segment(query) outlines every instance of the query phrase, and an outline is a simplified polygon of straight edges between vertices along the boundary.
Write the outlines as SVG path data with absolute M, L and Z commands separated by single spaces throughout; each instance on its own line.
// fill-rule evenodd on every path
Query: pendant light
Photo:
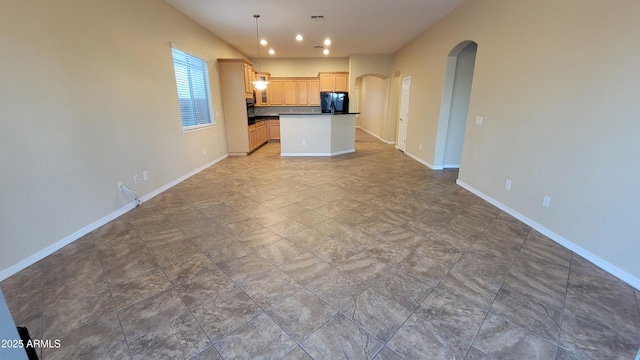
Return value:
M 254 14 L 253 17 L 255 18 L 256 26 L 256 43 L 258 55 L 258 73 L 260 73 L 261 58 L 260 57 L 260 46 L 259 33 L 258 20 L 261 16 L 258 14 Z M 258 80 L 252 82 L 256 90 L 265 90 L 267 86 L 268 82 L 267 81 L 258 79 Z

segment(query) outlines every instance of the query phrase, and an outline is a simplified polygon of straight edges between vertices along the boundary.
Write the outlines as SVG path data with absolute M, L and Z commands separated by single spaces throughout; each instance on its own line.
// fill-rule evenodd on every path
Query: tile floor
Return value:
M 457 171 L 433 171 L 358 130 L 356 153 L 332 158 L 279 158 L 279 144 L 268 144 L 249 157 L 226 159 L 1 283 L 16 323 L 27 326 L 34 338 L 61 340 L 61 349 L 41 349 L 41 359 L 575 359 L 633 359 L 640 344 L 639 292 L 456 185 Z

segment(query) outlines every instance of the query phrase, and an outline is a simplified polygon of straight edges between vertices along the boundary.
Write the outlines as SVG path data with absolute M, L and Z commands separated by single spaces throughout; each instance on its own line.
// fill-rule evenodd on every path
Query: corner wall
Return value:
M 7 275 L 7 269 L 98 221 L 125 209 L 130 201 L 119 193 L 116 183 L 122 181 L 141 196 L 147 195 L 226 155 L 226 143 L 216 59 L 220 57 L 243 57 L 241 53 L 160 0 L 117 0 L 103 1 L 63 0 L 53 2 L 45 0 L 28 0 L 4 3 L 0 18 L 0 108 L 2 127 L 0 134 L 0 162 L 3 166 L 0 181 L 0 274 Z M 169 41 L 209 58 L 212 99 L 216 126 L 187 133 L 182 133 L 171 52 Z M 150 180 L 134 185 L 133 174 L 140 175 L 147 170 Z
M 477 193 L 537 224 L 554 238 L 639 289 L 640 269 L 637 256 L 640 252 L 640 228 L 635 224 L 639 215 L 640 193 L 637 182 L 640 175 L 637 157 L 640 152 L 637 136 L 640 132 L 640 109 L 637 105 L 640 51 L 634 44 L 640 27 L 636 14 L 640 13 L 640 3 L 632 0 L 622 0 L 611 3 L 596 0 L 515 2 L 508 0 L 478 0 L 467 2 L 399 50 L 394 57 L 393 70 L 412 77 L 410 119 L 407 143 L 407 151 L 427 163 L 433 163 L 439 111 L 448 53 L 460 42 L 470 40 L 478 43 L 478 49 L 464 143 L 459 181 Z M 544 194 L 552 197 L 549 209 L 541 206 Z M 476 126 L 470 120 L 478 116 L 484 116 L 484 125 Z M 506 192 L 504 185 L 507 178 L 513 181 L 512 189 Z

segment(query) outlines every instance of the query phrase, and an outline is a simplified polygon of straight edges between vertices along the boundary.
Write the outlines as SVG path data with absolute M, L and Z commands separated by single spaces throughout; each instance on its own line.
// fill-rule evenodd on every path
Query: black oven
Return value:
M 253 98 L 247 98 L 246 101 L 247 114 L 248 122 L 249 125 L 255 123 L 255 102 Z

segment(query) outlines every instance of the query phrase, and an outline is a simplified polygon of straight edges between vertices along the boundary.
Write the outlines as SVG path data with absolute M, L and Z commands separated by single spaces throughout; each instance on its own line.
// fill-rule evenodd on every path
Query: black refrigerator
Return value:
M 348 92 L 321 92 L 320 95 L 321 99 L 321 103 L 322 113 L 349 113 L 349 103 Z

